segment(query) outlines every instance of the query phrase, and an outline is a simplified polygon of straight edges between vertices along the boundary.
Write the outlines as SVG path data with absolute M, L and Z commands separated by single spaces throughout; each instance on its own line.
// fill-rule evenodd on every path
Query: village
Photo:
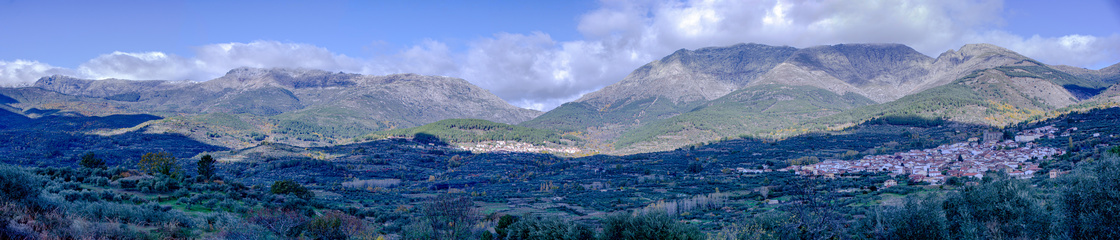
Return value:
M 475 143 L 472 145 L 458 145 L 459 149 L 476 153 L 505 152 L 534 153 L 563 153 L 572 154 L 580 152 L 580 149 L 572 147 L 567 147 L 557 148 L 537 146 L 527 143 L 508 141 L 489 141 L 485 142 Z
M 986 134 L 984 139 L 973 138 L 966 142 L 944 145 L 932 149 L 912 150 L 891 155 L 879 155 L 867 156 L 855 161 L 849 161 L 830 159 L 814 164 L 801 166 L 791 166 L 777 171 L 793 171 L 802 176 L 815 176 L 831 178 L 844 173 L 873 172 L 889 172 L 893 175 L 907 175 L 912 182 L 926 182 L 932 184 L 944 184 L 949 177 L 961 177 L 982 178 L 987 171 L 1002 171 L 1015 178 L 1025 179 L 1033 177 L 1039 169 L 1038 160 L 1066 153 L 1060 149 L 1038 146 L 1030 141 L 1043 137 L 1053 138 L 1058 131 L 1053 125 L 1019 132 L 1013 140 L 1005 140 Z

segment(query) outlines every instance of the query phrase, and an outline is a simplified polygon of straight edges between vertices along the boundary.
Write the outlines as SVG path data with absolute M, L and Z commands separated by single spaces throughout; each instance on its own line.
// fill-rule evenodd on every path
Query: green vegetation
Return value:
M 79 166 L 87 168 L 105 168 L 106 164 L 104 160 L 96 157 L 94 153 L 88 152 L 82 156 L 79 162 Z
M 204 126 L 211 127 L 225 127 L 231 130 L 251 130 L 256 128 L 254 126 L 242 120 L 240 116 L 221 112 L 216 113 L 212 113 L 193 116 L 189 117 L 188 119 L 199 123 Z
M 701 105 L 704 101 L 684 102 L 675 102 L 669 99 L 662 99 L 654 97 L 640 99 L 625 98 L 598 109 L 587 103 L 577 102 L 566 103 L 532 120 L 524 122 L 518 125 L 541 129 L 550 129 L 565 132 L 584 132 L 589 127 L 599 127 L 611 125 L 629 125 L 633 124 L 640 125 L 653 122 L 680 114 Z
M 413 137 L 419 134 L 425 134 L 436 137 L 443 141 L 460 142 L 503 141 L 515 141 L 536 144 L 552 143 L 557 144 L 564 144 L 564 139 L 571 141 L 578 140 L 572 137 L 564 137 L 552 130 L 543 130 L 476 119 L 448 119 L 418 127 L 405 129 L 390 130 L 369 135 L 366 139 L 372 139 L 378 136 L 409 137 Z
M 162 152 L 157 153 L 147 153 L 142 156 L 138 164 L 138 168 L 142 171 L 149 174 L 161 174 L 165 176 L 177 177 L 182 175 L 181 169 L 176 160 L 170 153 Z
M 315 107 L 286 113 L 275 116 L 271 118 L 276 127 L 272 133 L 285 134 L 294 138 L 309 141 L 329 141 L 323 138 L 335 138 L 340 139 L 357 137 L 370 132 L 389 127 L 370 119 L 359 112 L 339 107 Z
M 871 100 L 853 93 L 846 94 L 842 96 L 819 88 L 803 86 L 791 86 L 768 84 L 741 89 L 687 112 L 671 118 L 655 122 L 624 133 L 615 144 L 620 147 L 644 141 L 655 141 L 658 135 L 697 135 L 688 131 L 701 131 L 711 137 L 730 137 L 748 134 L 753 134 L 791 127 L 800 122 L 828 115 L 856 107 L 874 104 Z M 688 138 L 692 141 L 709 140 L 701 138 Z
M 314 193 L 310 192 L 307 188 L 291 180 L 281 180 L 273 183 L 270 188 L 270 192 L 274 194 L 292 194 L 300 198 L 309 199 L 314 197 Z
M 199 176 L 207 180 L 213 179 L 215 176 L 216 170 L 214 165 L 217 161 L 208 154 L 203 156 L 198 160 L 197 165 L 197 172 Z
M 704 235 L 695 227 L 677 222 L 671 217 L 665 213 L 661 212 L 653 212 L 633 215 L 625 213 L 609 216 L 604 221 L 601 239 L 618 239 L 629 240 L 652 239 L 681 240 L 696 240 L 703 239 Z
M 966 106 L 990 106 L 987 102 L 968 86 L 960 82 L 951 83 L 915 94 L 906 96 L 898 100 L 882 104 L 859 107 L 837 114 L 809 121 L 807 125 L 823 128 L 823 124 L 857 123 L 864 120 L 882 117 L 896 117 L 900 116 L 930 118 L 934 119 L 947 117 L 952 110 L 959 109 Z

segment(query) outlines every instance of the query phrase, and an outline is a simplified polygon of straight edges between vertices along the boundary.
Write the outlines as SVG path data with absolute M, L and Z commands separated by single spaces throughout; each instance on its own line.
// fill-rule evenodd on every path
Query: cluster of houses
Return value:
M 1052 156 L 1064 154 L 1063 150 L 1047 147 L 1042 147 L 1030 142 L 1042 136 L 1052 137 L 1059 130 L 1050 126 L 1020 132 L 1014 141 L 1010 140 L 1002 141 L 995 140 L 982 142 L 973 141 L 939 146 L 933 149 L 915 150 L 888 155 L 867 156 L 857 161 L 847 161 L 831 159 L 810 165 L 787 167 L 778 171 L 795 171 L 798 175 L 832 177 L 845 173 L 868 172 L 889 172 L 893 175 L 905 175 L 915 182 L 927 182 L 933 184 L 941 184 L 951 177 L 965 177 L 982 178 L 986 171 L 1002 171 L 1015 178 L 1032 178 L 1039 169 L 1037 161 Z
M 469 151 L 476 153 L 501 152 L 539 153 L 565 153 L 572 154 L 580 152 L 580 149 L 572 147 L 567 147 L 557 148 L 538 146 L 526 143 L 511 141 L 490 141 L 473 144 L 474 145 L 460 145 L 458 149 Z

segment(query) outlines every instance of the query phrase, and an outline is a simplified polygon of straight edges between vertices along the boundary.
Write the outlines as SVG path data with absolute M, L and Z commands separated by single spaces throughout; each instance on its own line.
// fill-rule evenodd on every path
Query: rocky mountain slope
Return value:
M 207 136 L 238 135 L 282 135 L 287 137 L 273 139 L 283 141 L 287 139 L 315 141 L 349 138 L 380 130 L 418 126 L 445 119 L 458 118 L 472 118 L 514 124 L 536 117 L 541 112 L 515 107 L 483 89 L 456 78 L 402 74 L 383 76 L 337 73 L 305 69 L 270 69 L 240 68 L 231 70 L 224 76 L 204 82 L 136 81 L 111 79 L 105 80 L 89 80 L 60 76 L 43 77 L 33 87 L 0 89 L 0 94 L 11 100 L 4 104 L 18 113 L 34 117 L 35 109 L 52 109 L 57 113 L 72 113 L 82 115 L 132 114 L 150 114 L 173 118 L 179 126 L 162 126 L 171 130 L 189 128 L 195 133 L 205 131 Z
M 1009 50 L 991 44 L 970 44 L 932 58 L 901 44 L 843 44 L 800 49 L 752 44 L 741 44 L 736 46 L 683 50 L 641 67 L 619 82 L 564 105 L 521 125 L 571 132 L 607 132 L 603 140 L 623 147 L 640 142 L 666 142 L 670 139 L 682 140 L 677 145 L 739 135 L 773 134 L 788 127 L 797 127 L 801 130 L 853 124 L 887 114 L 913 114 L 973 123 L 1000 125 L 1075 104 L 1092 98 L 1120 80 L 1120 67 L 1114 66 L 1099 70 L 1080 69 L 1066 66 L 1049 66 Z M 739 96 L 749 91 L 751 97 Z M 784 89 L 797 89 L 797 94 Z M 837 116 L 815 120 L 833 114 Z

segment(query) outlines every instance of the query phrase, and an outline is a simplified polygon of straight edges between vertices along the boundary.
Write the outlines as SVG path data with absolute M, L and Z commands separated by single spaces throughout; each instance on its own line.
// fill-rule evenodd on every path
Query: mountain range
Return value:
M 744 135 L 780 137 L 812 130 L 848 126 L 877 117 L 904 114 L 1001 126 L 1075 104 L 1100 99 L 1100 93 L 1120 81 L 1119 64 L 1099 70 L 1047 65 L 1009 50 L 991 44 L 972 44 L 943 53 L 935 58 L 924 55 L 907 46 L 898 44 L 843 44 L 800 49 L 753 44 L 740 44 L 734 46 L 681 50 L 637 69 L 621 81 L 566 104 L 522 125 L 531 127 L 567 131 L 600 133 L 617 148 L 632 148 L 639 152 L 670 149 L 688 144 Z
M 48 116 L 101 116 L 117 114 L 148 114 L 161 117 L 140 127 L 146 131 L 179 133 L 212 144 L 235 148 L 252 146 L 264 140 L 300 145 L 334 144 L 355 141 L 374 132 L 417 127 L 447 119 L 471 118 L 550 131 L 549 136 L 578 136 L 592 141 L 573 141 L 606 146 L 604 150 L 624 153 L 666 150 L 690 144 L 742 136 L 780 138 L 811 131 L 836 129 L 887 116 L 915 116 L 967 123 L 1001 126 L 1044 117 L 1062 109 L 1114 105 L 1120 97 L 1120 64 L 1097 70 L 1046 64 L 991 44 L 970 44 L 932 58 L 901 44 L 843 44 L 802 48 L 756 44 L 742 44 L 678 51 L 634 70 L 620 81 L 545 113 L 516 107 L 462 79 L 411 74 L 379 76 L 328 72 L 319 70 L 239 68 L 211 81 L 199 82 L 76 79 L 68 76 L 45 76 L 30 87 L 0 88 L 0 118 L 33 119 Z
M 322 142 L 331 143 L 341 139 L 357 137 L 374 131 L 412 127 L 452 118 L 472 118 L 504 123 L 519 123 L 538 116 L 540 112 L 513 106 L 487 91 L 458 78 L 401 74 L 377 76 L 328 72 L 308 69 L 272 69 L 241 68 L 232 70 L 223 76 L 206 82 L 140 81 L 111 79 L 101 80 L 78 79 L 65 76 L 52 76 L 41 78 L 31 87 L 0 89 L 0 95 L 6 96 L 5 109 L 31 117 L 38 117 L 42 114 L 96 116 L 112 114 L 150 114 L 166 118 L 149 127 L 198 136 L 218 145 L 235 146 L 246 137 L 273 135 L 272 141 L 299 143 Z

